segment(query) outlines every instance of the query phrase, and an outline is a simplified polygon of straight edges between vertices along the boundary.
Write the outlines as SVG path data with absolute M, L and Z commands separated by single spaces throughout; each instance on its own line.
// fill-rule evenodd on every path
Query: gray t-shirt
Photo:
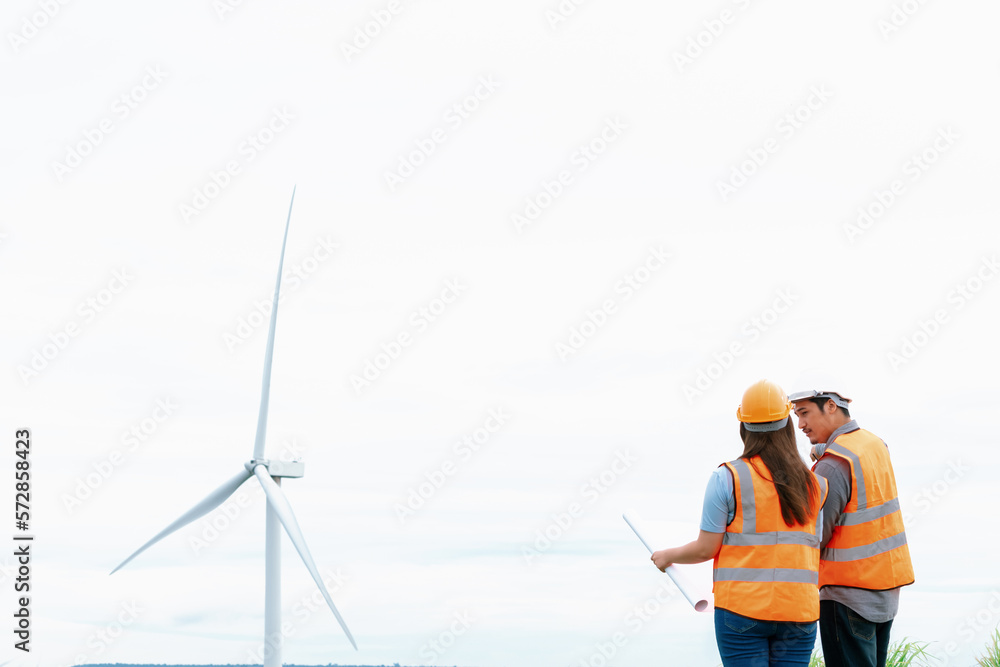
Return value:
M 882 623 L 892 620 L 898 612 L 900 588 L 878 591 L 859 588 L 827 585 L 820 589 L 820 600 L 832 600 L 843 604 L 872 623 Z M 829 456 L 818 462 L 814 469 L 815 473 L 827 479 L 829 487 L 829 494 L 823 509 L 823 534 L 820 546 L 825 547 L 831 536 L 834 526 L 844 510 L 851 495 L 850 465 L 837 456 Z M 840 433 L 835 432 L 831 439 Z

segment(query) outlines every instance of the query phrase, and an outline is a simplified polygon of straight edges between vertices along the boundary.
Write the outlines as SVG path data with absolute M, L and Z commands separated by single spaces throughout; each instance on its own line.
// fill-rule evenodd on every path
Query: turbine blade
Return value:
M 276 323 L 284 254 L 295 192 L 294 186 L 288 214 L 280 258 L 270 318 L 269 330 L 266 348 L 263 376 L 261 400 L 253 456 L 254 460 L 262 459 L 264 454 L 265 439 L 268 410 L 270 381 Z
M 233 477 L 147 542 L 115 568 L 110 574 L 114 573 L 123 567 L 138 555 L 154 544 L 170 534 L 199 518 L 218 507 L 240 486 L 251 477 L 251 473 L 245 469 Z
M 264 466 L 260 465 L 254 467 L 254 473 L 261 484 L 270 505 L 274 510 L 288 535 L 341 627 L 354 648 L 359 649 L 351 633 L 336 607 L 322 579 L 307 547 L 291 506 L 281 488 L 271 477 Z

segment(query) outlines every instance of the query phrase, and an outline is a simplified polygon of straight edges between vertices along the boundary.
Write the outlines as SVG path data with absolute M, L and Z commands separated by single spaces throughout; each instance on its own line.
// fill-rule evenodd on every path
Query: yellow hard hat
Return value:
M 767 432 L 776 431 L 785 427 L 792 405 L 784 391 L 781 387 L 772 381 L 763 379 L 750 386 L 745 392 L 737 409 L 738 420 L 743 423 L 748 430 L 754 432 Z

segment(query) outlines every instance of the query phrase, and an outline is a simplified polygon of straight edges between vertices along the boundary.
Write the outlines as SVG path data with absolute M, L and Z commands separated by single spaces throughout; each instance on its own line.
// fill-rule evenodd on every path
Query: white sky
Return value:
M 768 376 L 792 391 L 813 371 L 840 378 L 858 419 L 891 446 L 918 580 L 904 594 L 892 635 L 929 641 L 954 664 L 967 664 L 1000 620 L 1000 587 L 991 514 L 1000 497 L 994 477 L 998 307 L 996 200 L 1000 6 L 983 0 L 908 6 L 898 30 L 883 34 L 893 2 L 587 2 L 553 27 L 546 15 L 558 2 L 401 1 L 369 45 L 348 60 L 343 49 L 389 2 L 243 2 L 225 13 L 209 0 L 158 5 L 105 1 L 61 4 L 12 0 L 3 9 L 2 81 L 5 128 L 0 206 L 0 276 L 3 286 L 2 430 L 12 471 L 15 429 L 31 428 L 32 652 L 27 660 L 12 649 L 13 557 L 0 557 L 6 658 L 52 666 L 82 662 L 247 663 L 263 635 L 263 500 L 250 482 L 230 521 L 221 510 L 162 542 L 111 578 L 106 574 L 134 549 L 239 470 L 252 453 L 267 324 L 232 342 L 259 301 L 270 299 L 289 197 L 297 184 L 274 359 L 267 455 L 303 457 L 307 476 L 284 483 L 310 548 L 362 650 L 353 652 L 328 610 L 304 605 L 315 589 L 287 539 L 284 546 L 285 662 L 303 663 L 576 666 L 622 631 L 619 664 L 718 665 L 710 614 L 696 614 L 675 595 L 637 628 L 631 610 L 654 598 L 663 581 L 619 515 L 626 507 L 674 525 L 678 541 L 694 537 L 705 482 L 714 466 L 741 452 L 734 412 L 746 385 Z M 393 507 L 449 463 L 455 473 L 403 524 Z M 401 333 L 411 343 L 360 393 L 350 379 Z M 522 551 L 575 502 L 583 509 L 545 552 L 527 564 Z M 612 312 L 573 355 L 558 348 L 610 299 Z M 509 416 L 478 452 L 453 447 L 486 423 L 492 409 Z M 627 452 L 634 461 L 601 493 L 586 485 Z M 428 141 L 413 173 L 391 188 L 384 175 Z M 452 283 L 459 295 L 426 327 L 420 315 Z M 224 186 L 198 214 L 183 213 L 214 176 Z M 78 505 L 65 503 L 96 469 L 111 471 Z M 530 198 L 548 206 L 520 231 L 512 218 Z M 879 198 L 889 207 L 850 239 L 859 206 L 878 212 Z M 740 168 L 753 173 L 724 200 L 718 186 Z M 700 36 L 704 51 L 680 69 L 674 57 Z M 685 395 L 702 370 L 715 376 L 699 396 Z M 159 400 L 175 404 L 165 421 L 152 421 Z M 0 479 L 0 497 L 14 497 L 13 474 Z M 134 427 L 150 431 L 142 442 L 122 439 Z M 471 96 L 466 118 L 451 109 Z M 432 639 L 453 645 L 432 656 Z

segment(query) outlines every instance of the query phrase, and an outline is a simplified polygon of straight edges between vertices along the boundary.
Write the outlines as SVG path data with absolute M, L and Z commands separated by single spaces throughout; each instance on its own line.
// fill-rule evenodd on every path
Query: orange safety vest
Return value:
M 847 461 L 851 471 L 851 495 L 833 530 L 832 536 L 820 554 L 819 586 L 835 585 L 875 590 L 887 590 L 914 583 L 914 576 L 899 503 L 894 475 L 887 446 L 880 438 L 865 430 L 860 429 L 840 435 L 826 446 L 823 457 L 835 456 Z
M 824 478 L 816 476 L 817 486 L 812 498 L 812 509 L 804 525 L 788 526 L 782 517 L 778 495 L 768 469 L 760 457 L 756 456 L 749 459 L 739 459 L 725 464 L 733 474 L 735 499 L 735 515 L 723 536 L 723 543 L 714 561 L 713 586 L 716 607 L 758 620 L 798 622 L 813 622 L 819 618 L 818 576 L 820 539 L 822 530 L 820 509 L 827 498 L 827 484 Z

